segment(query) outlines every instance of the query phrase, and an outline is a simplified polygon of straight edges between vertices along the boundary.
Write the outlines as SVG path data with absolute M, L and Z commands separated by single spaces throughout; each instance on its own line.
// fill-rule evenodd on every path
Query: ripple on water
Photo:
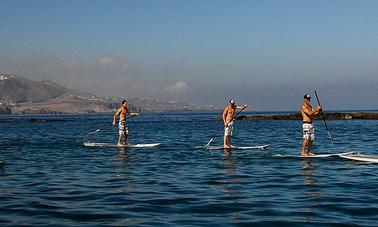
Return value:
M 0 169 L 0 225 L 5 226 L 32 225 L 61 226 L 84 225 L 90 226 L 105 225 L 193 225 L 197 226 L 210 225 L 316 226 L 343 225 L 376 226 L 378 218 L 378 165 L 364 164 L 342 160 L 337 158 L 308 160 L 273 158 L 274 154 L 298 154 L 301 146 L 301 133 L 300 122 L 286 121 L 236 122 L 233 143 L 243 145 L 271 144 L 268 150 L 241 151 L 228 154 L 221 151 L 210 151 L 194 148 L 205 144 L 222 126 L 221 122 L 213 120 L 216 114 L 179 114 L 175 115 L 145 115 L 129 123 L 130 141 L 134 143 L 146 142 L 150 143 L 161 142 L 161 147 L 150 149 L 87 148 L 82 146 L 82 139 L 88 133 L 106 124 L 113 116 L 71 116 L 66 121 L 30 123 L 4 123 L 0 132 L 0 159 L 8 163 Z M 368 154 L 376 153 L 378 130 L 376 121 L 330 121 L 329 125 L 335 138 L 336 145 L 332 145 L 319 122 L 315 123 L 317 134 L 314 148 L 317 153 L 356 150 Z M 90 139 L 100 142 L 111 142 L 116 140 L 117 128 L 108 127 Z M 222 142 L 221 135 L 212 143 L 219 146 Z

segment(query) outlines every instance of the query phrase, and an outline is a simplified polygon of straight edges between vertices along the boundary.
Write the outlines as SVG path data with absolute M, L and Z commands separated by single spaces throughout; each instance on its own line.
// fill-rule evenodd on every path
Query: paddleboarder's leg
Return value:
M 129 143 L 127 142 L 128 140 L 128 128 L 125 124 L 124 133 L 124 143 L 125 145 Z
M 232 123 L 229 123 L 226 127 L 225 125 L 224 131 L 225 129 L 224 134 L 224 148 L 231 148 L 231 139 L 233 128 L 233 127 Z
M 309 140 L 309 136 L 308 132 L 309 132 L 307 125 L 308 124 L 304 124 L 302 125 L 303 137 L 303 141 L 301 153 L 302 156 L 306 156 L 307 155 L 306 151 L 306 147 L 308 144 Z
M 231 143 L 231 139 L 233 132 L 233 121 L 229 123 L 228 124 L 225 128 L 224 146 L 224 148 L 230 148 L 232 147 Z
M 303 141 L 301 153 L 302 156 L 306 156 L 307 154 L 305 151 L 306 147 L 308 143 L 308 140 L 304 139 L 303 140 Z
M 227 136 L 227 147 L 230 148 L 231 148 L 231 136 L 229 136 L 231 135 Z
M 229 136 L 225 135 L 224 136 L 224 148 L 229 148 Z
M 312 144 L 313 142 L 314 141 L 310 140 L 308 142 L 308 150 L 307 155 L 313 155 L 312 151 L 311 153 L 312 148 Z
M 315 131 L 313 126 L 311 124 L 311 127 L 308 133 L 308 153 L 306 154 L 311 155 L 313 155 L 312 150 L 312 145 L 315 138 Z
M 224 148 L 228 148 L 229 144 L 228 146 L 228 137 L 227 139 L 228 135 L 228 127 L 227 124 L 224 128 L 224 139 L 223 140 L 224 144 Z
M 301 153 L 302 156 L 307 155 L 311 155 L 312 141 L 313 141 L 315 136 L 314 135 L 314 128 L 312 124 L 308 123 L 303 123 L 302 127 L 303 131 L 303 141 Z M 306 145 L 308 149 L 307 148 L 307 153 L 306 150 Z
M 122 135 L 124 135 L 124 139 L 126 143 L 127 142 L 126 133 L 127 129 L 126 125 L 124 121 L 120 121 L 119 124 L 119 132 L 118 143 L 116 144 L 121 145 L 122 145 L 121 141 L 122 137 Z
M 121 141 L 122 135 L 120 135 L 119 134 L 118 139 L 117 145 L 121 145 Z

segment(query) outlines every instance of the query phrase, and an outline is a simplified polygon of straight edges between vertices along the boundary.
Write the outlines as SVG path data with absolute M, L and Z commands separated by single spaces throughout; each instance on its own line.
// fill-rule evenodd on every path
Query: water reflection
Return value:
M 118 147 L 118 152 L 119 150 L 116 161 L 116 165 L 121 169 L 126 169 L 127 165 L 131 158 L 129 152 L 128 153 L 128 148 L 124 147 Z
M 237 161 L 235 156 L 234 155 L 231 151 L 231 149 L 224 149 L 224 153 L 222 158 L 224 166 L 224 175 L 226 176 L 225 181 L 228 184 L 225 184 L 225 192 L 229 194 L 230 196 L 234 196 L 236 194 L 234 190 L 232 189 L 235 183 L 236 184 L 240 182 L 241 181 L 237 178 L 240 174 L 239 170 L 238 172 L 236 161 Z
M 304 195 L 307 197 L 308 205 L 305 210 L 306 214 L 304 218 L 306 223 L 307 222 L 311 222 L 314 217 L 315 217 L 316 213 L 316 208 L 319 204 L 319 200 L 322 196 L 322 192 L 317 188 L 313 186 L 316 186 L 318 182 L 316 178 L 315 177 L 315 160 L 310 158 L 309 158 L 302 160 L 302 170 L 301 172 L 304 178 L 304 186 L 305 190 Z
M 224 166 L 224 173 L 225 179 L 222 185 L 223 187 L 222 192 L 226 194 L 229 199 L 229 204 L 232 204 L 230 208 L 234 207 L 232 206 L 238 207 L 238 204 L 242 203 L 241 202 L 241 192 L 240 190 L 236 190 L 240 184 L 240 177 L 239 177 L 241 174 L 238 169 L 237 160 L 235 156 L 233 154 L 230 149 L 224 149 L 224 153 L 222 158 Z M 232 220 L 236 220 L 240 219 L 240 212 L 235 212 L 237 213 L 230 213 L 230 214 L 229 218 Z
M 314 176 L 315 164 L 313 159 L 309 158 L 304 158 L 302 161 L 302 174 L 304 178 L 304 181 L 305 185 L 311 185 L 315 183 L 316 183 Z

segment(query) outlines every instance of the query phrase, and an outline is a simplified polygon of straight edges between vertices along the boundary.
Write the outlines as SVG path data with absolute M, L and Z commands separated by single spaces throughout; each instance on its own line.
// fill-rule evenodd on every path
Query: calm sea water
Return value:
M 184 226 L 260 224 L 266 226 L 311 226 L 339 224 L 344 225 L 378 226 L 378 164 L 364 164 L 335 158 L 306 160 L 277 158 L 274 154 L 299 154 L 301 145 L 301 124 L 297 121 L 240 121 L 236 123 L 233 141 L 235 145 L 251 145 L 272 144 L 268 150 L 251 150 L 226 154 L 222 151 L 205 151 L 193 147 L 204 145 L 222 126 L 214 114 L 196 114 L 154 115 L 150 114 L 131 119 L 129 123 L 130 143 L 162 143 L 160 147 L 150 149 L 87 148 L 82 145 L 84 136 L 100 127 L 104 129 L 91 137 L 92 142 L 116 142 L 117 128 L 109 126 L 113 116 L 73 116 L 43 117 L 50 120 L 43 122 L 30 122 L 30 117 L 2 117 L 0 125 L 0 159 L 6 163 L 0 170 L 0 226 L 29 225 L 63 226 L 82 225 L 92 226 L 105 225 L 147 225 L 152 226 L 161 225 Z M 378 155 L 378 121 L 353 121 L 328 121 L 335 143 L 331 145 L 321 121 L 315 123 L 317 136 L 314 148 L 315 153 L 329 153 L 351 151 Z M 221 145 L 221 136 L 214 141 L 212 145 Z

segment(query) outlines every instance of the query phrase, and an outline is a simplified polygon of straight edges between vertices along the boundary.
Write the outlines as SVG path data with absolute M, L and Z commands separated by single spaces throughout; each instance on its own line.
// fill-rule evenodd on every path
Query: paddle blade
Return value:
M 327 133 L 330 139 L 332 144 L 334 144 L 333 139 L 331 136 L 329 131 L 327 131 Z
M 210 140 L 207 144 L 203 146 L 203 149 L 208 149 L 209 147 L 209 146 L 214 139 L 213 137 L 211 140 L 210 138 Z
M 92 132 L 88 133 L 90 135 L 98 132 L 102 129 L 98 129 Z

